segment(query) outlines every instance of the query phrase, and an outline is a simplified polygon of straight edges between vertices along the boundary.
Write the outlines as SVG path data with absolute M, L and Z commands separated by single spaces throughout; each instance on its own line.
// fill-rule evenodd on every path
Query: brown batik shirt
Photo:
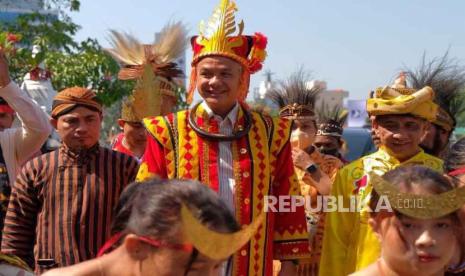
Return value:
M 124 187 L 134 180 L 138 169 L 138 162 L 130 156 L 96 145 L 90 149 L 77 153 L 69 150 L 66 146 L 62 145 L 59 149 L 35 158 L 24 165 L 13 187 L 6 217 L 1 249 L 3 253 L 13 254 L 25 260 L 37 273 L 46 270 L 40 265 L 46 259 L 57 267 L 72 265 L 95 257 L 99 249 L 110 236 L 110 226 L 113 216 L 113 210 Z

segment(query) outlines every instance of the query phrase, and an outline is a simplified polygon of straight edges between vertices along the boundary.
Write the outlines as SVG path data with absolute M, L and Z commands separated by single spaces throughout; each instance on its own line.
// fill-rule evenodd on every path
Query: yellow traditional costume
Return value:
M 194 53 L 188 98 L 191 101 L 196 82 L 196 65 L 203 57 L 214 56 L 227 57 L 242 65 L 242 73 L 236 119 L 229 134 L 220 133 L 218 121 L 210 115 L 206 105 L 196 105 L 191 109 L 164 116 L 144 118 L 144 124 L 150 134 L 137 178 L 143 180 L 151 177 L 196 179 L 218 192 L 225 185 L 220 170 L 220 143 L 229 142 L 232 156 L 232 164 L 234 188 L 232 208 L 240 225 L 251 225 L 264 213 L 266 196 L 280 197 L 300 194 L 298 184 L 293 170 L 289 140 L 291 123 L 285 119 L 273 118 L 249 110 L 243 102 L 247 94 L 250 74 L 257 72 L 261 67 L 266 55 L 267 38 L 258 32 L 252 36 L 242 35 L 243 23 L 238 24 L 239 35 L 234 35 L 236 30 L 235 15 L 237 8 L 234 2 L 227 0 L 222 0 L 207 25 L 201 28 L 201 34 L 192 38 L 191 42 Z M 251 240 L 239 249 L 233 257 L 232 275 L 271 275 L 273 267 L 273 259 L 286 260 L 297 260 L 309 257 L 309 247 L 306 228 L 304 209 L 301 205 L 295 212 L 267 212 Z
M 361 158 L 353 162 L 339 170 L 332 188 L 331 195 L 342 201 L 345 208 L 350 208 L 351 204 L 355 207 L 353 199 L 356 195 L 360 210 L 349 212 L 329 212 L 326 216 L 326 221 L 319 275 L 344 276 L 364 268 L 375 261 L 380 255 L 380 247 L 379 242 L 367 222 L 369 217 L 368 206 L 372 185 L 369 173 L 380 175 L 397 167 L 413 164 L 426 166 L 438 171 L 442 171 L 442 160 L 427 154 L 422 151 L 404 162 L 400 162 L 393 156 L 388 148 L 381 146 L 377 152 Z M 370 115 L 409 114 L 432 121 L 436 118 L 437 107 L 433 102 L 434 92 L 429 86 L 417 91 L 412 89 L 389 87 L 376 89 L 375 97 L 367 100 L 367 110 Z

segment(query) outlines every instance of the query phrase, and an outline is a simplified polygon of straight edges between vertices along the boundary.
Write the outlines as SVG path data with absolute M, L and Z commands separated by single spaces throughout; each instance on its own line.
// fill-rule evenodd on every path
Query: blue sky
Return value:
M 417 66 L 424 51 L 431 57 L 442 55 L 448 48 L 451 56 L 465 63 L 465 1 L 457 0 L 438 1 L 428 0 L 392 0 L 388 1 L 356 0 L 352 1 L 346 0 L 236 0 L 239 10 L 236 16 L 236 20 L 244 19 L 246 34 L 252 34 L 257 31 L 264 33 L 268 38 L 268 57 L 263 68 L 275 72 L 274 78 L 285 78 L 300 66 L 304 66 L 315 78 L 327 81 L 329 88 L 340 88 L 350 91 L 350 99 L 364 99 L 373 88 L 389 84 L 403 66 Z M 187 24 L 191 34 L 197 34 L 199 20 L 207 20 L 219 0 L 135 0 L 131 1 L 115 0 L 81 0 L 81 12 L 71 14 L 74 22 L 82 26 L 77 36 L 79 40 L 88 37 L 97 38 L 104 46 L 108 46 L 107 35 L 110 28 L 132 33 L 144 42 L 152 42 L 155 33 L 169 20 L 181 20 Z M 252 77 L 252 86 L 256 86 L 264 78 L 262 70 Z M 190 50 L 187 54 L 187 60 L 192 56 Z

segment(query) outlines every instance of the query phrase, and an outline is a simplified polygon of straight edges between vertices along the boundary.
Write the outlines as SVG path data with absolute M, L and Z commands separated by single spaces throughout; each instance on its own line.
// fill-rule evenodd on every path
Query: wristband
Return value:
M 315 164 L 313 164 L 311 165 L 306 168 L 306 172 L 310 173 L 311 174 L 315 173 L 318 169 L 318 166 Z

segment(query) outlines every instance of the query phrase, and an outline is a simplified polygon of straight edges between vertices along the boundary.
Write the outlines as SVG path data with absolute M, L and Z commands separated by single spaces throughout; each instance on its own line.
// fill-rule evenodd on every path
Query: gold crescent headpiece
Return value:
M 248 242 L 263 222 L 266 214 L 265 212 L 261 213 L 251 224 L 239 231 L 232 233 L 219 233 L 211 230 L 200 222 L 197 218 L 195 218 L 189 209 L 183 204 L 181 208 L 181 216 L 183 225 L 184 233 L 188 240 L 198 251 L 212 259 L 217 260 L 222 260 L 227 258 L 233 254 Z
M 370 173 L 370 177 L 373 187 L 380 196 L 386 196 L 391 207 L 397 211 L 407 216 L 420 219 L 430 219 L 439 218 L 449 214 L 461 208 L 465 203 L 465 186 L 461 187 L 436 195 L 420 195 L 400 192 L 399 189 L 392 184 L 381 177 L 373 173 Z

